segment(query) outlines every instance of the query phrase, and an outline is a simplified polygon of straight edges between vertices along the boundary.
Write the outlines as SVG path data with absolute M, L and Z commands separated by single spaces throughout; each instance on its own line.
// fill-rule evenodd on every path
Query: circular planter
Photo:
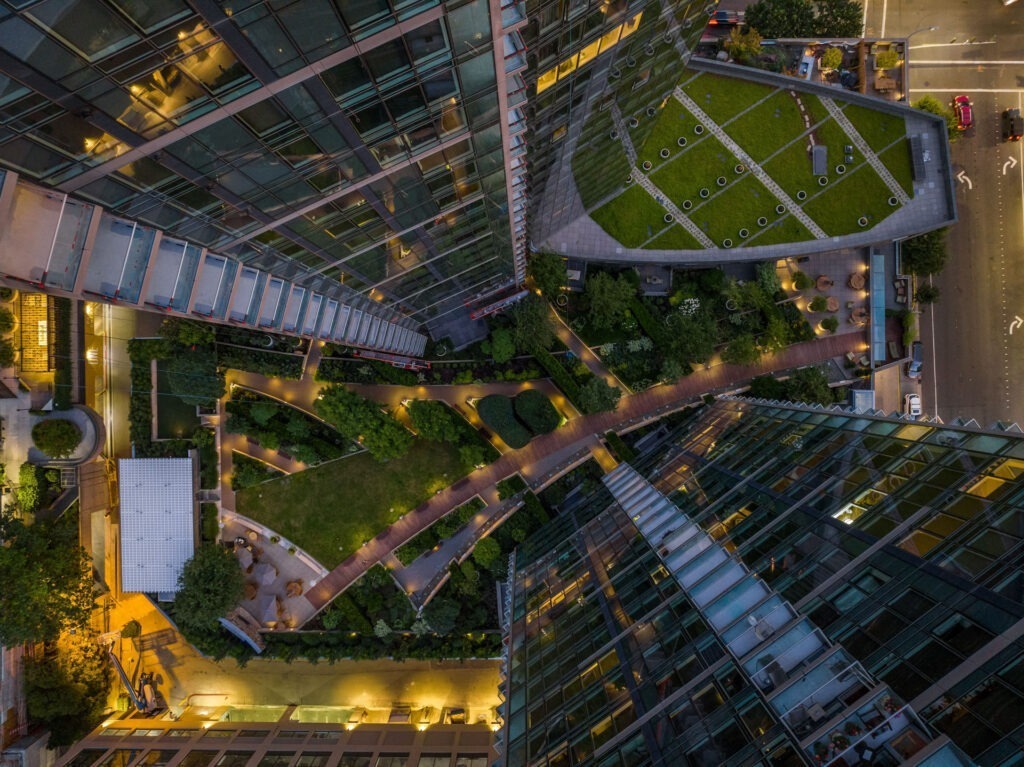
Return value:
M 844 164 L 840 164 L 835 167 L 835 172 L 840 175 L 844 174 L 846 172 L 846 168 Z
M 768 223 L 768 219 L 765 217 L 760 217 L 757 219 L 757 223 L 759 227 L 765 227 Z
M 628 56 L 625 60 L 625 64 L 629 67 L 634 67 L 636 64 L 636 60 L 633 56 Z
M 616 140 L 620 137 L 617 131 L 613 130 L 614 131 L 610 131 L 609 136 L 612 140 Z
M 449 350 L 447 346 L 442 344 L 443 345 L 438 345 L 435 349 L 435 355 L 439 358 L 446 356 Z
M 802 190 L 799 190 L 796 195 L 797 199 L 801 201 L 806 200 L 807 196 L 806 192 Z
M 818 181 L 819 185 L 823 187 L 826 186 L 828 182 L 828 178 L 825 176 L 819 176 Z
M 631 117 L 628 122 L 629 123 L 629 127 L 634 129 L 638 127 L 639 126 L 639 122 L 637 118 L 633 117 Z
M 710 191 L 706 188 L 702 188 L 699 193 L 701 198 L 704 199 L 708 198 L 710 195 Z
M 725 248 L 731 248 L 733 244 L 732 240 L 728 238 L 727 238 L 723 240 L 722 245 Z
M 888 198 L 888 202 L 890 206 L 894 207 L 898 206 L 899 202 L 899 201 L 895 196 L 891 196 Z
M 632 176 L 628 176 L 626 180 L 625 179 L 625 184 L 628 185 L 634 182 Z
M 738 233 L 739 239 L 746 239 L 749 235 L 749 230 L 745 228 L 741 228 Z
M 666 148 L 664 148 L 659 151 L 659 156 L 663 159 L 667 159 L 670 155 L 670 151 Z
M 674 220 L 673 216 L 669 213 L 666 213 L 663 217 L 664 222 L 667 223 L 672 223 Z
M 698 124 L 694 128 L 694 134 L 699 135 L 703 134 L 705 129 L 703 125 Z
M 620 77 L 621 73 L 618 68 L 611 68 L 609 72 L 609 77 L 616 79 Z
M 565 293 L 560 293 L 556 298 L 556 305 L 563 307 L 567 306 L 568 302 L 568 297 Z
M 682 201 L 682 209 L 685 210 L 690 210 L 692 207 L 692 203 L 689 199 Z
M 687 143 L 687 139 L 684 137 L 679 137 L 677 140 L 677 145 L 680 147 L 685 147 Z
M 745 170 L 745 166 L 742 164 L 737 164 L 734 168 L 735 173 L 738 174 L 742 174 Z
M 653 56 L 655 52 L 653 47 L 649 44 L 644 46 L 644 52 L 649 56 Z
M 644 161 L 642 165 L 642 168 L 646 171 L 650 171 L 653 167 L 651 162 L 649 161 Z
M 736 301 L 732 299 L 728 299 L 726 302 L 726 306 L 727 310 L 732 311 L 736 311 L 738 307 Z
M 716 182 L 719 187 L 724 187 L 727 183 L 727 179 L 723 176 L 721 176 L 717 178 Z
M 652 107 L 648 107 L 646 110 L 646 113 L 648 117 L 653 117 L 655 116 L 657 112 L 656 108 Z
M 783 215 L 786 211 L 786 207 L 782 204 L 780 204 L 776 206 L 775 210 L 776 214 L 781 215 Z
M 858 220 L 858 225 L 862 227 L 862 228 L 867 226 L 869 222 L 867 218 L 862 216 Z

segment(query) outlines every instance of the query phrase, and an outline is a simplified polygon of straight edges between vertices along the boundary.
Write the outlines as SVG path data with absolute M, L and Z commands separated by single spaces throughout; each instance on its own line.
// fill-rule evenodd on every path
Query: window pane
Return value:
M 92 61 L 113 52 L 138 39 L 138 35 L 112 11 L 95 0 L 47 0 L 31 8 L 29 15 L 50 29 L 54 35 L 59 37 Z

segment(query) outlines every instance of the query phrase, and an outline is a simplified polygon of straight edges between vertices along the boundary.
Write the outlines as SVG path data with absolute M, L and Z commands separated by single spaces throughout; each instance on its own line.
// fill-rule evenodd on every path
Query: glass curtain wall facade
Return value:
M 640 109 L 659 110 L 677 82 L 719 0 L 531 0 L 527 5 L 530 22 L 523 32 L 528 51 L 529 125 L 530 168 L 529 183 L 529 239 L 539 243 L 585 214 L 585 208 L 622 187 L 629 175 L 630 164 L 614 134 L 617 120 Z M 648 120 L 637 130 L 629 130 L 634 144 L 640 146 L 655 121 Z
M 506 88 L 522 49 L 513 29 L 524 21 L 515 2 L 411 0 L 303 1 L 273 3 L 164 0 L 5 0 L 0 3 L 0 164 L 45 186 L 101 206 L 106 211 L 299 283 L 329 280 L 419 323 L 461 307 L 464 298 L 515 280 L 509 200 L 512 186 Z
M 1017 435 L 738 400 L 718 400 L 643 454 L 633 465 L 652 485 L 630 496 L 613 474 L 606 489 L 567 509 L 542 533 L 517 550 L 510 592 L 504 748 L 510 764 L 950 764 L 1011 765 L 1024 763 L 1024 481 L 1024 439 Z M 795 667 L 782 644 L 803 625 L 826 647 Z M 688 525 L 703 555 L 680 565 L 674 547 Z M 787 699 L 817 673 L 828 677 L 798 704 Z M 744 655 L 735 646 L 744 630 L 762 642 Z M 745 603 L 742 590 L 758 587 L 765 595 L 755 608 Z M 714 564 L 696 580 L 688 581 L 699 563 Z M 913 736 L 899 729 L 900 715 L 913 724 Z

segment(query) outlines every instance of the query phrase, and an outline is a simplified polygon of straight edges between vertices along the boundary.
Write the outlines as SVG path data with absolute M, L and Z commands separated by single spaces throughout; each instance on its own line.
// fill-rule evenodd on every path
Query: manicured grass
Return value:
M 722 175 L 732 183 L 737 177 L 734 171 L 737 160 L 716 137 L 707 136 L 691 147 L 689 147 L 675 159 L 650 175 L 651 180 L 677 205 L 688 199 L 696 206 L 701 200 L 699 190 L 705 187 L 712 191 L 717 190 L 716 179 Z
M 899 208 L 888 205 L 890 192 L 887 186 L 870 166 L 865 165 L 852 173 L 847 173 L 838 183 L 831 183 L 825 191 L 803 205 L 803 209 L 823 229 L 830 235 L 843 235 L 870 229 Z M 862 228 L 857 221 L 862 215 L 868 219 L 868 225 Z
M 656 237 L 644 245 L 644 249 L 685 250 L 699 250 L 703 248 L 699 241 L 691 235 L 688 231 L 678 224 L 673 224 Z
M 594 221 L 598 223 L 602 228 L 626 247 L 639 247 L 652 236 L 665 227 L 664 216 L 666 212 L 644 189 L 638 186 L 631 186 L 613 200 L 590 214 Z
M 734 247 L 742 244 L 738 231 L 744 227 L 750 231 L 748 237 L 762 229 L 757 224 L 757 218 L 762 217 L 767 218 L 769 223 L 779 218 L 775 211 L 778 200 L 754 176 L 746 175 L 730 187 L 691 212 L 690 218 L 707 233 L 715 243 L 721 245 L 725 238 L 731 239 Z
M 905 139 L 879 154 L 879 158 L 905 191 L 912 196 L 913 190 L 912 162 L 911 158 L 909 140 Z
M 365 452 L 250 488 L 236 494 L 236 507 L 239 512 L 265 525 L 305 550 L 326 567 L 332 568 L 349 556 L 365 541 L 374 537 L 401 516 L 429 498 L 433 493 L 463 477 L 471 469 L 462 464 L 456 446 L 417 439 L 408 453 L 399 460 L 381 464 Z
M 788 91 L 780 91 L 753 109 L 746 111 L 724 127 L 727 134 L 742 147 L 756 162 L 760 162 L 806 130 L 803 116 L 795 99 Z
M 846 104 L 843 112 L 867 143 L 874 151 L 879 152 L 906 135 L 906 125 L 903 117 L 869 109 L 856 104 Z
M 656 167 L 665 161 L 659 155 L 660 150 L 664 148 L 669 150 L 672 157 L 682 151 L 677 142 L 679 137 L 686 137 L 688 142 L 693 142 L 697 137 L 694 133 L 694 127 L 699 123 L 678 100 L 670 96 L 658 115 L 653 118 L 648 117 L 643 109 L 635 116 L 641 123 L 641 129 L 645 120 L 656 121 L 650 134 L 643 146 L 637 146 L 638 164 L 648 160 Z
M 751 247 L 784 243 L 804 241 L 814 239 L 812 233 L 797 219 L 791 215 L 786 215 L 785 217 L 773 224 L 769 224 L 768 228 L 759 234 L 752 237 L 745 244 Z
M 761 84 L 735 78 L 730 78 L 703 73 L 698 77 L 687 82 L 682 88 L 711 119 L 720 124 L 726 121 L 756 102 L 772 93 L 776 89 Z
M 816 95 L 798 92 L 797 94 L 806 111 L 810 117 L 812 125 L 822 122 L 830 117 L 829 112 Z
M 764 170 L 776 181 L 789 196 L 795 199 L 796 191 L 803 190 L 812 195 L 817 185 L 812 169 L 812 164 L 806 138 L 793 143 L 781 153 L 777 155 L 763 166 Z

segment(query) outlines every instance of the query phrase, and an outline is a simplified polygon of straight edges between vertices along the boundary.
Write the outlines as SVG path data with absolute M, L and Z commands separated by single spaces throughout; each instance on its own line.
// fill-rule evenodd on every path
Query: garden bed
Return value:
M 485 504 L 480 498 L 476 497 L 452 510 L 449 513 L 406 543 L 394 550 L 393 554 L 403 565 L 408 566 L 420 556 L 436 547 L 442 542 L 456 534 L 479 512 L 485 508 Z
M 240 491 L 247 488 L 253 488 L 265 482 L 284 476 L 284 472 L 263 462 L 233 450 L 232 455 L 232 462 L 233 468 L 231 476 L 231 486 L 233 491 Z
M 195 429 L 199 427 L 201 422 L 195 404 L 186 403 L 173 394 L 167 380 L 165 366 L 161 361 L 157 361 L 156 385 L 157 397 L 157 439 L 184 439 L 189 437 Z

